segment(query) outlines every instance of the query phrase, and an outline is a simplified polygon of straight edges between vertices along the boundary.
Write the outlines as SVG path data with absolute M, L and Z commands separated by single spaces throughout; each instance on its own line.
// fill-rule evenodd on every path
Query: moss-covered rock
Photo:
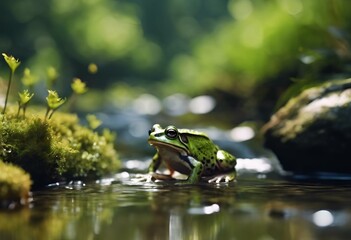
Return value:
M 264 128 L 265 130 L 265 145 L 272 150 L 277 156 L 285 170 L 303 173 L 332 172 L 337 173 L 351 173 L 351 160 L 350 162 L 351 151 L 351 79 L 330 81 L 320 85 L 306 90 L 296 97 L 292 99 L 274 114 Z
M 20 166 L 30 174 L 35 185 L 43 185 L 55 181 L 75 179 L 94 179 L 115 171 L 119 168 L 120 164 L 116 150 L 114 148 L 114 135 L 106 130 L 102 135 L 92 130 L 79 124 L 79 121 L 76 115 L 64 113 L 56 112 L 52 119 L 48 120 L 44 119 L 45 112 L 42 108 L 32 112 L 28 111 L 25 118 L 18 117 L 14 109 L 9 108 L 0 123 L 0 156 L 5 162 L 9 162 Z
M 24 204 L 28 203 L 29 193 L 30 193 L 31 181 L 30 176 L 22 169 L 9 163 L 5 163 L 0 160 L 0 207 L 7 207 L 13 203 L 16 204 Z

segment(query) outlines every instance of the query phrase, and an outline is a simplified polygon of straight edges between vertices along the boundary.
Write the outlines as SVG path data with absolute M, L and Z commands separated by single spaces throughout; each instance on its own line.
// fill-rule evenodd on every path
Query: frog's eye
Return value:
M 155 130 L 154 126 L 153 128 L 151 128 L 148 132 L 149 135 L 151 135 L 151 133 L 155 131 Z
M 171 139 L 175 139 L 177 137 L 178 133 L 177 129 L 175 127 L 171 126 L 169 128 L 168 126 L 165 130 L 165 134 L 167 138 Z

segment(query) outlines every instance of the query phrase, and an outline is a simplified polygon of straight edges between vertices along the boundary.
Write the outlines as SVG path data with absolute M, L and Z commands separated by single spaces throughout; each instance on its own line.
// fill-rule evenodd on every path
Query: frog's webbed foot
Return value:
M 135 176 L 136 177 L 132 179 L 132 181 L 137 182 L 152 182 L 154 181 L 153 176 L 151 173 L 146 173 L 148 174 L 138 174 Z
M 205 178 L 206 181 L 208 181 L 208 183 L 217 183 L 224 182 L 226 183 L 234 181 L 236 178 L 236 172 L 229 172 L 231 173 L 220 174 L 209 178 Z

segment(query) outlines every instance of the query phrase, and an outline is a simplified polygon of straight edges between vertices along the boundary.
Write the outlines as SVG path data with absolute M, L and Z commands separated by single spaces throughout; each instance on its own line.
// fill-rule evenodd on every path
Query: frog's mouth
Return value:
M 162 142 L 154 140 L 148 140 L 148 143 L 153 146 L 154 146 L 159 150 L 160 148 L 167 149 L 171 151 L 173 151 L 177 152 L 181 155 L 184 156 L 188 156 L 190 154 L 186 149 L 169 144 Z

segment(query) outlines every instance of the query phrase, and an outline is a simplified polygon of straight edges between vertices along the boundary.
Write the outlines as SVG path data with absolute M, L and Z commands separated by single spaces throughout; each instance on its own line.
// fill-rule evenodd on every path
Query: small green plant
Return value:
M 100 120 L 93 114 L 88 114 L 86 117 L 89 127 L 93 130 L 94 130 L 99 127 L 102 123 L 101 120 Z
M 19 92 L 18 95 L 19 95 L 18 106 L 19 104 L 17 116 L 19 116 L 20 111 L 22 108 L 23 112 L 23 117 L 25 117 L 26 108 L 28 104 L 28 103 L 32 98 L 34 95 L 34 93 L 30 93 L 27 89 L 22 92 L 23 93 Z
M 21 80 L 23 85 L 26 87 L 28 87 L 29 90 L 32 90 L 35 84 L 37 83 L 38 79 L 39 78 L 37 78 L 31 74 L 31 72 L 29 68 L 25 68 L 24 71 L 23 76 Z
M 80 95 L 86 93 L 88 89 L 87 88 L 85 83 L 81 81 L 82 80 L 78 78 L 74 78 L 72 83 L 71 86 L 72 89 L 75 94 Z
M 73 92 L 69 99 L 67 104 L 67 108 L 66 108 L 69 113 L 72 109 L 74 102 L 75 102 L 78 95 L 81 95 L 87 92 L 88 90 L 87 86 L 86 88 L 86 83 L 82 81 L 82 80 L 78 78 L 74 78 L 71 84 L 71 89 L 72 87 Z
M 48 90 L 48 95 L 46 98 L 48 107 L 45 115 L 45 119 L 51 119 L 52 116 L 56 110 L 66 102 L 66 99 L 63 99 L 59 97 L 57 92 L 52 90 Z
M 10 69 L 10 73 L 8 85 L 5 100 L 4 107 L 2 111 L 3 116 L 5 114 L 8 100 L 9 92 L 10 92 L 10 88 L 14 73 L 15 73 L 15 71 L 20 64 L 20 61 L 12 56 L 8 56 L 7 54 L 3 53 L 2 54 L 3 56 Z
M 90 63 L 88 66 L 88 72 L 91 74 L 96 74 L 98 71 L 98 66 L 94 63 Z
M 48 89 L 52 89 L 56 82 L 57 82 L 58 78 L 59 75 L 57 71 L 54 67 L 50 66 L 47 70 L 47 85 Z

